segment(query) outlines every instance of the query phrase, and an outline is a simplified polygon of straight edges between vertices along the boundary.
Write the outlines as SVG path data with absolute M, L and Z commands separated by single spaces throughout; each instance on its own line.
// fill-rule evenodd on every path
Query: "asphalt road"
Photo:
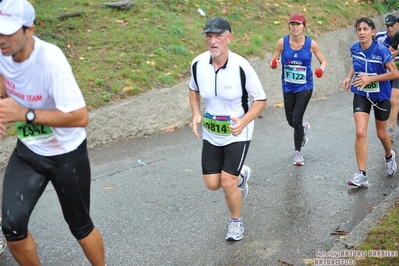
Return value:
M 370 185 L 369 189 L 356 189 L 345 185 L 357 169 L 354 150 L 355 128 L 352 113 L 352 92 L 338 92 L 321 99 L 312 99 L 305 115 L 305 120 L 310 122 L 309 142 L 303 150 L 306 165 L 299 167 L 293 165 L 293 131 L 286 122 L 283 108 L 267 107 L 256 121 L 255 132 L 246 162 L 251 167 L 253 174 L 249 182 L 250 194 L 244 202 L 242 214 L 245 227 L 244 239 L 234 243 L 224 241 L 229 216 L 222 191 L 208 191 L 202 180 L 200 161 L 201 151 L 201 140 L 196 139 L 188 128 L 179 131 L 126 140 L 96 147 L 90 150 L 92 169 L 92 218 L 104 237 L 107 266 L 142 265 L 290 265 L 305 265 L 307 259 L 316 258 L 319 251 L 327 251 L 339 243 L 340 235 L 331 235 L 338 230 L 350 232 L 382 202 L 399 186 L 398 173 L 391 177 L 386 177 L 383 149 L 375 133 L 374 116 L 370 118 L 368 142 L 369 146 L 368 167 L 367 171 Z M 53 188 L 49 185 L 31 216 L 30 230 L 36 240 L 42 264 L 46 266 L 85 265 L 89 264 L 65 223 Z M 0 265 L 16 265 L 7 249 L 0 257 Z M 399 140 L 395 139 L 393 148 L 399 156 L 398 146 Z

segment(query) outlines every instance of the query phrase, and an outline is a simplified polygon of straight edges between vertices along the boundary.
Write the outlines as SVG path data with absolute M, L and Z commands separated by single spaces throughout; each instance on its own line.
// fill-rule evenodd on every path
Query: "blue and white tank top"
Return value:
M 311 47 L 312 39 L 309 37 L 305 36 L 305 42 L 302 48 L 298 50 L 292 49 L 289 42 L 289 34 L 283 37 L 284 43 L 283 50 L 281 58 L 283 70 L 282 73 L 282 88 L 284 93 L 294 93 L 308 90 L 313 89 L 313 73 L 311 65 L 312 57 Z

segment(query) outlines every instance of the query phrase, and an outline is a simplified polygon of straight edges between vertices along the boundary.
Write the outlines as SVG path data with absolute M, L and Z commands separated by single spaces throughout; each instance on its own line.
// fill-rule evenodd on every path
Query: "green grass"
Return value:
M 368 231 L 368 235 L 366 240 L 360 245 L 355 249 L 358 250 L 365 251 L 376 250 L 395 251 L 399 252 L 399 205 L 395 203 L 395 206 L 389 213 L 386 217 L 384 217 L 378 225 Z M 373 265 L 384 266 L 399 265 L 399 257 L 375 257 L 365 256 L 367 257 L 355 258 L 351 258 L 356 260 L 356 265 L 365 266 L 369 266 Z
M 90 110 L 111 104 L 121 99 L 134 96 L 152 89 L 158 89 L 175 85 L 188 79 L 190 62 L 198 54 L 207 49 L 201 31 L 209 17 L 224 16 L 231 22 L 234 36 L 230 48 L 247 58 L 260 57 L 273 50 L 277 39 L 288 33 L 287 20 L 293 12 L 303 12 L 307 19 L 307 34 L 314 38 L 323 33 L 352 25 L 357 17 L 379 15 L 371 2 L 361 1 L 321 0 L 315 1 L 288 0 L 284 2 L 277 0 L 243 0 L 211 1 L 173 0 L 153 1 L 135 0 L 133 9 L 122 11 L 103 6 L 103 1 L 79 0 L 72 1 L 56 0 L 38 0 L 32 3 L 36 10 L 36 36 L 59 46 L 68 58 Z M 81 16 L 69 17 L 62 20 L 58 16 L 80 12 Z M 208 17 L 201 17 L 197 11 L 198 7 L 203 9 Z

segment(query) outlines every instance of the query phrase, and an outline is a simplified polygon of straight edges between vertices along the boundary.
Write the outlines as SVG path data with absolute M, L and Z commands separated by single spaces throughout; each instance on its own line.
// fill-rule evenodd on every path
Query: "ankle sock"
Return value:
M 358 171 L 361 172 L 365 177 L 366 175 L 366 171 L 360 170 Z

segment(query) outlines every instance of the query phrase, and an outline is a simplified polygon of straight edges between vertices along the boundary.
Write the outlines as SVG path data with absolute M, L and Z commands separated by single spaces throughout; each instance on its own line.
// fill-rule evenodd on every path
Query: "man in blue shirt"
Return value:
M 389 48 L 391 42 L 395 34 L 395 33 L 399 31 L 399 18 L 392 14 L 388 14 L 385 19 L 386 30 L 381 31 L 376 34 L 375 39 L 378 43 L 380 43 Z M 398 114 L 399 108 L 398 102 L 399 96 L 399 80 L 392 80 L 391 82 L 392 92 L 390 100 L 391 102 L 391 110 L 389 118 L 388 128 L 388 132 L 391 137 L 392 143 L 394 139 L 394 134 L 395 120 L 399 126 L 399 118 Z M 395 63 L 399 60 L 398 56 L 393 54 Z

